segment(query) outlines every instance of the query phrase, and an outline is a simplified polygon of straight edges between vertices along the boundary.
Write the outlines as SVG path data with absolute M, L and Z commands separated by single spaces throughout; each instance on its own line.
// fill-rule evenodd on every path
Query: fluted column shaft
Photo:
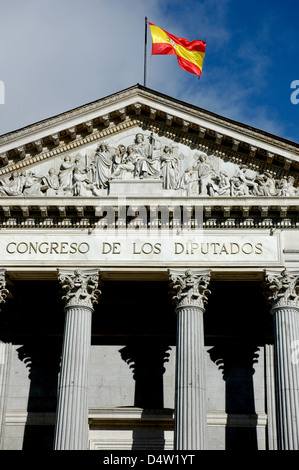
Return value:
M 183 308 L 177 309 L 177 332 L 176 369 L 176 384 L 175 429 L 175 443 L 176 449 L 188 449 L 193 450 L 206 448 L 206 386 L 204 352 L 203 315 L 203 310 L 195 307 Z
M 206 450 L 206 434 L 207 420 L 206 397 L 206 375 L 205 368 L 203 318 L 204 309 L 203 305 L 209 292 L 206 288 L 209 282 L 209 275 L 190 271 L 183 273 L 170 271 L 172 292 L 176 307 L 177 319 L 176 378 L 175 405 L 175 450 Z
M 67 292 L 65 296 L 66 302 L 65 310 L 66 314 L 60 378 L 59 384 L 54 449 L 59 450 L 87 450 L 88 444 L 88 375 L 91 335 L 92 305 L 96 300 L 97 274 L 87 273 L 83 270 L 72 273 L 61 274 L 60 279 Z
M 274 320 L 274 338 L 275 370 L 276 392 L 277 414 L 278 438 L 279 449 L 284 450 L 299 450 L 299 371 L 298 360 L 294 356 L 294 347 L 297 343 L 298 350 L 299 330 L 299 309 L 293 308 L 281 308 L 273 310 Z
M 5 388 L 7 384 L 7 353 L 8 345 L 0 341 L 0 450 L 3 446 L 3 434 L 2 429 L 3 425 L 3 421 L 5 414 Z M 6 273 L 4 269 L 0 269 L 0 305 L 5 303 L 7 296 L 9 292 L 6 288 Z
M 269 296 L 274 324 L 274 357 L 277 426 L 278 450 L 299 450 L 299 357 L 298 353 L 299 347 L 299 275 L 290 274 L 285 270 L 280 274 L 267 274 L 266 279 L 270 291 Z
M 66 319 L 59 388 L 57 418 L 56 425 L 57 430 L 55 438 L 55 449 L 82 450 L 86 450 L 88 441 L 88 373 L 91 327 L 91 320 L 92 310 L 88 308 L 73 307 L 66 309 Z

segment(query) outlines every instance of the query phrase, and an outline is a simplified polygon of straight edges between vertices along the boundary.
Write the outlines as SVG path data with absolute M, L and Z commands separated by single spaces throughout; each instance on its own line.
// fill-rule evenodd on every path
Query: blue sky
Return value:
M 151 38 L 148 28 L 147 84 L 149 88 L 194 105 L 299 143 L 299 104 L 291 103 L 292 82 L 299 79 L 299 0 L 250 0 L 150 0 L 59 0 L 1 0 L 0 27 L 0 81 L 5 87 L 5 103 L 0 105 L 0 135 L 80 106 L 139 83 L 143 85 L 144 47 L 144 18 L 173 34 L 190 40 L 199 39 L 206 41 L 207 45 L 202 75 L 200 79 L 180 68 L 174 56 L 151 56 Z

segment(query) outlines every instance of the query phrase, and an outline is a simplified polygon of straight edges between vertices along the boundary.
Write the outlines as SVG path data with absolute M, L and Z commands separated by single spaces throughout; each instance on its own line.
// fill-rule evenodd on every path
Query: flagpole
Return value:
M 144 86 L 146 86 L 146 81 L 147 63 L 147 17 L 145 17 L 145 37 L 144 54 Z

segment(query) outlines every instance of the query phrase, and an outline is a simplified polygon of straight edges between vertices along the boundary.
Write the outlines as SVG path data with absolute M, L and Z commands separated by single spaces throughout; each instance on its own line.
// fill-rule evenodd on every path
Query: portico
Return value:
M 156 412 L 152 411 L 150 422 L 154 420 L 159 429 L 159 414 L 163 409 L 167 417 L 163 419 L 164 433 L 171 433 L 175 430 L 174 446 L 178 449 L 201 449 L 208 448 L 209 435 L 212 429 L 221 423 L 225 426 L 225 415 L 231 420 L 243 419 L 234 425 L 246 432 L 257 432 L 257 422 L 262 420 L 262 413 L 257 412 L 258 405 L 254 403 L 253 381 L 255 362 L 260 362 L 259 354 L 265 359 L 269 353 L 267 344 L 271 335 L 269 328 L 270 323 L 269 312 L 264 311 L 264 318 L 257 321 L 258 317 L 255 312 L 253 321 L 249 320 L 250 332 L 244 330 L 241 326 L 244 322 L 239 318 L 234 318 L 232 312 L 227 313 L 224 305 L 221 313 L 215 312 L 214 307 L 219 305 L 218 295 L 226 291 L 228 295 L 227 304 L 234 289 L 232 281 L 209 281 L 213 277 L 213 273 L 202 272 L 192 279 L 192 271 L 175 270 L 177 272 L 170 271 L 171 279 L 179 275 L 183 282 L 177 291 L 179 298 L 182 292 L 192 290 L 193 303 L 185 307 L 178 305 L 178 299 L 173 306 L 173 286 L 178 286 L 172 282 L 170 291 L 166 280 L 152 281 L 125 281 L 126 285 L 125 291 L 130 299 L 136 289 L 140 289 L 140 282 L 144 285 L 141 292 L 161 286 L 158 300 L 168 306 L 168 311 L 163 310 L 170 329 L 165 335 L 165 327 L 162 327 L 161 336 L 157 335 L 157 329 L 154 325 L 153 330 L 148 338 L 144 337 L 142 343 L 138 344 L 138 333 L 142 335 L 142 331 L 134 331 L 129 334 L 122 330 L 122 338 L 119 343 L 125 342 L 126 355 L 123 347 L 118 349 L 125 364 L 130 356 L 129 364 L 133 364 L 135 372 L 135 399 L 140 408 L 144 406 L 147 400 L 148 405 L 156 404 L 160 405 Z M 90 446 L 88 436 L 97 435 L 98 431 L 91 429 L 103 428 L 103 416 L 100 420 L 94 416 L 95 411 L 87 405 L 90 400 L 83 399 L 83 393 L 88 394 L 88 387 L 92 386 L 96 374 L 105 384 L 106 375 L 101 377 L 100 368 L 97 372 L 85 366 L 85 374 L 82 369 L 84 361 L 77 359 L 89 356 L 92 348 L 102 348 L 107 351 L 109 347 L 107 341 L 113 328 L 110 323 L 107 331 L 107 321 L 104 321 L 104 328 L 101 332 L 98 326 L 102 324 L 101 315 L 107 316 L 107 303 L 111 305 L 111 293 L 123 283 L 123 281 L 111 280 L 111 274 L 102 282 L 100 299 L 93 313 L 93 335 L 90 324 L 91 309 L 85 313 L 79 305 L 77 314 L 73 308 L 65 318 L 64 335 L 61 360 L 63 365 L 61 371 L 58 399 L 58 405 L 56 418 L 52 415 L 56 423 L 56 449 L 86 449 Z M 209 388 L 211 379 L 207 375 L 207 357 L 223 371 L 226 383 L 227 406 L 227 415 L 215 414 L 210 408 L 215 391 Z M 173 349 L 176 343 L 176 359 L 172 358 L 174 368 L 176 385 L 176 398 L 174 402 L 175 417 L 168 409 L 163 407 L 165 399 L 165 382 L 159 382 L 163 376 L 163 371 L 159 372 L 160 368 L 167 363 L 167 348 Z M 277 373 L 277 387 L 281 390 L 278 398 L 280 403 L 296 404 L 297 393 L 295 380 L 291 379 L 291 386 L 285 387 L 281 385 L 281 377 L 288 377 L 294 373 L 294 360 L 289 362 L 289 370 L 285 365 L 281 368 L 282 358 L 274 359 L 274 367 Z M 282 421 L 287 431 L 277 430 L 279 439 L 290 449 L 296 446 L 296 440 L 291 442 L 286 438 L 285 434 L 293 436 L 296 432 L 296 422 L 293 417 L 296 410 L 289 406 L 290 419 L 286 421 L 286 415 L 280 410 L 284 417 Z M 156 379 L 149 377 L 152 388 L 151 394 L 146 398 L 144 388 L 144 377 L 139 378 L 141 364 L 144 368 L 152 366 L 152 375 L 156 371 Z M 227 329 L 222 329 L 220 320 L 216 328 L 209 323 L 219 317 L 226 316 L 226 324 L 233 322 L 235 330 L 230 332 L 230 347 L 220 333 L 227 334 Z M 242 283 L 247 291 L 258 293 L 262 297 L 264 288 L 261 282 L 244 280 L 237 283 L 239 287 Z M 234 404 L 234 381 L 242 383 L 248 386 L 247 391 L 239 389 L 239 399 L 242 403 L 242 393 L 244 403 L 239 405 Z M 232 370 L 237 367 L 249 374 L 247 379 L 236 379 Z M 110 426 L 122 419 L 125 423 L 128 418 L 123 414 L 121 418 L 114 416 L 111 408 L 110 413 Z M 207 293 L 206 313 L 201 303 L 203 298 L 193 295 Z M 280 344 L 285 344 L 289 339 L 286 332 L 278 335 Z M 252 413 L 252 418 L 256 415 L 256 422 L 254 426 L 248 422 L 248 414 L 250 409 Z M 131 319 L 127 318 L 129 330 L 136 323 L 134 319 L 137 311 Z M 150 366 L 146 365 L 145 359 L 139 356 L 148 354 L 150 349 Z M 71 278 L 80 277 L 81 273 L 68 269 Z M 142 426 L 142 418 L 134 415 L 135 425 Z M 34 369 L 36 360 L 34 355 L 27 354 Z M 155 358 L 151 348 L 159 348 L 160 355 Z M 57 291 L 57 297 L 60 297 L 60 285 L 58 281 L 54 283 Z M 284 280 L 284 271 L 276 274 L 278 280 Z M 57 367 L 57 359 L 51 354 L 53 368 Z M 234 427 L 231 422 L 226 424 L 227 432 Z M 259 335 L 254 337 L 253 332 L 256 326 L 259 330 Z M 34 289 L 36 281 L 25 282 Z M 269 427 L 273 417 L 270 413 L 267 422 Z M 121 327 L 115 327 L 115 333 L 118 337 Z M 238 315 L 248 314 L 247 309 L 243 309 Z M 81 269 L 83 275 L 91 275 L 87 270 Z M 139 365 L 135 362 L 138 356 L 142 359 Z M 274 341 L 276 337 L 277 326 L 274 326 Z M 268 370 L 268 380 L 274 380 Z M 241 362 L 243 366 L 236 366 L 242 355 Z M 276 427 L 275 423 L 271 423 L 273 433 Z M 199 281 L 204 279 L 204 285 L 199 286 Z M 76 413 L 80 413 L 81 419 L 75 418 Z M 207 308 L 210 299 L 212 311 Z M 271 368 L 270 358 L 266 368 Z M 71 343 L 77 349 L 73 353 Z M 108 297 L 104 298 L 105 286 Z M 88 296 L 92 294 L 93 290 L 88 290 Z M 211 293 L 206 290 L 207 282 Z M 110 311 L 113 316 L 114 309 L 110 307 Z M 267 395 L 272 393 L 266 387 Z M 242 332 L 242 340 L 237 336 Z M 116 341 L 112 335 L 112 345 Z M 239 327 L 234 324 L 235 321 L 239 322 Z M 88 421 L 91 425 L 88 433 Z M 205 322 L 202 315 L 207 315 Z M 24 284 L 18 280 L 17 285 Z M 113 379 L 118 380 L 117 373 Z M 129 420 L 133 426 L 132 416 Z M 161 298 L 161 287 L 164 292 Z M 82 291 L 82 283 L 78 288 Z M 56 342 L 52 342 L 51 350 Z M 39 351 L 42 355 L 43 346 Z M 212 318 L 207 317 L 212 312 Z M 247 411 L 242 414 L 242 408 Z M 196 419 L 200 413 L 201 419 Z M 59 315 L 63 315 L 62 308 Z M 49 300 L 53 307 L 54 302 Z M 294 338 L 296 333 L 293 328 Z M 284 448 L 282 443 L 279 448 Z M 264 342 L 264 350 L 261 346 Z M 105 420 L 107 427 L 107 416 Z M 72 321 L 70 315 L 74 317 Z M 263 325 L 261 330 L 261 320 Z M 86 431 L 82 433 L 84 427 Z
M 53 448 L 59 450 L 167 449 L 188 450 L 215 449 L 298 449 L 298 373 L 297 354 L 299 331 L 298 169 L 299 161 L 298 145 L 160 95 L 138 86 L 42 123 L 0 138 L 0 266 L 1 270 L 0 353 L 0 385 L 1 449 Z

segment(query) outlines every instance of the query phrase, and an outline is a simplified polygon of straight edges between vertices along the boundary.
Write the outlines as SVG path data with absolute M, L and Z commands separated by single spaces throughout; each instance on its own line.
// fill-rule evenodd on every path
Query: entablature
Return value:
M 246 227 L 257 228 L 299 228 L 299 202 L 298 197 L 268 198 L 238 198 L 224 197 L 215 198 L 211 197 L 183 198 L 134 197 L 76 198 L 14 198 L 9 197 L 0 199 L 0 228 L 81 228 L 96 229 L 117 228 L 149 228 L 153 227 L 161 229 L 170 227 L 179 229 L 183 227 L 223 228 L 227 227 L 236 229 Z

